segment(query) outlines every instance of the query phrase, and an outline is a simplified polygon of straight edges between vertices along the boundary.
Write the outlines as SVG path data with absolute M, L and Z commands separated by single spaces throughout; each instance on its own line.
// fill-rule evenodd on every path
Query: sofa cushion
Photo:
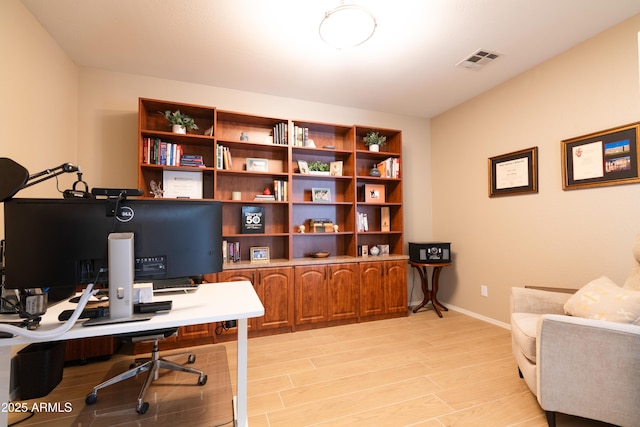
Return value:
M 524 356 L 534 364 L 536 363 L 536 342 L 537 326 L 541 316 L 540 314 L 524 313 L 511 313 L 511 330 L 513 342 L 515 346 L 520 349 Z
M 640 324 L 640 291 L 636 291 L 620 287 L 605 276 L 601 276 L 586 285 L 571 296 L 564 306 L 565 312 L 573 316 L 601 320 L 623 323 Z

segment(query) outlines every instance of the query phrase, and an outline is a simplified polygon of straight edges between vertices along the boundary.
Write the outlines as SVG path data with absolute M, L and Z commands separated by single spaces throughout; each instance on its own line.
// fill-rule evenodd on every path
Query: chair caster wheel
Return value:
M 193 354 L 189 354 L 187 361 L 187 364 L 191 364 L 195 363 L 196 359 L 196 356 Z
M 207 383 L 207 379 L 208 379 L 207 375 L 204 375 L 198 379 L 198 385 L 203 386 Z
M 141 414 L 145 414 L 149 408 L 149 404 L 148 402 L 144 402 L 136 408 L 137 413 Z
M 95 393 L 91 393 L 86 396 L 85 403 L 88 405 L 94 404 L 97 400 L 97 394 Z

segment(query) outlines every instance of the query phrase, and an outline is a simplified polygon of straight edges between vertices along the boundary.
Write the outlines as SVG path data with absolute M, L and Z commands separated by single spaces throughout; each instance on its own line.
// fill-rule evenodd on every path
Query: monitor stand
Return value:
M 109 316 L 89 319 L 83 323 L 83 326 L 91 326 L 108 324 L 132 322 L 148 320 L 152 317 L 148 314 L 135 314 L 133 301 L 134 295 L 133 287 L 134 279 L 134 234 L 130 232 L 124 233 L 110 233 L 108 237 L 108 260 L 109 266 L 108 270 L 109 280 Z

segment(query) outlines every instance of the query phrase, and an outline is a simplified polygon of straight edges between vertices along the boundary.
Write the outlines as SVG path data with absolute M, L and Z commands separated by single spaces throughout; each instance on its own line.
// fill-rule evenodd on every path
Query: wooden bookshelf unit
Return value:
M 227 243 L 238 242 L 240 262 L 225 262 L 223 272 L 208 278 L 214 281 L 227 281 L 250 276 L 265 306 L 265 316 L 251 324 L 251 334 L 256 334 L 407 315 L 406 263 L 403 236 L 402 152 L 402 131 L 368 126 L 335 124 L 261 116 L 222 110 L 212 107 L 141 98 L 139 102 L 138 185 L 145 197 L 154 198 L 154 189 L 162 185 L 169 172 L 190 172 L 201 176 L 201 197 L 223 202 L 223 238 Z M 242 206 L 258 206 L 264 209 L 265 224 L 263 234 L 243 234 Z M 167 110 L 179 110 L 195 119 L 198 129 L 184 134 L 173 134 L 164 115 Z M 362 138 L 374 130 L 388 139 L 379 152 L 368 151 Z M 249 251 L 253 247 L 269 247 L 270 261 L 265 264 L 251 264 Z M 152 153 L 151 147 L 174 147 L 172 163 Z M 334 166 L 330 171 L 323 173 L 309 171 L 304 167 L 318 163 Z M 203 165 L 181 162 L 180 153 L 188 156 L 183 159 L 196 157 Z M 361 256 L 375 246 L 384 253 L 377 256 Z M 372 168 L 382 170 L 382 176 L 370 176 Z M 314 221 L 326 223 L 326 227 L 313 227 Z M 216 339 L 223 338 L 231 333 L 216 333 Z M 315 257 L 319 253 L 330 254 L 323 258 Z

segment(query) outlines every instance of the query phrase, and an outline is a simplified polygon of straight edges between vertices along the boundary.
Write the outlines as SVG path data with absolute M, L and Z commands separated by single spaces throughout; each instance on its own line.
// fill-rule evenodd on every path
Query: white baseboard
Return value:
M 502 322 L 496 320 L 462 308 L 447 303 L 446 306 L 448 309 L 459 312 L 466 315 L 495 325 L 503 328 L 509 330 L 511 329 L 509 324 Z M 422 302 L 421 301 L 409 303 L 411 308 L 418 305 Z

